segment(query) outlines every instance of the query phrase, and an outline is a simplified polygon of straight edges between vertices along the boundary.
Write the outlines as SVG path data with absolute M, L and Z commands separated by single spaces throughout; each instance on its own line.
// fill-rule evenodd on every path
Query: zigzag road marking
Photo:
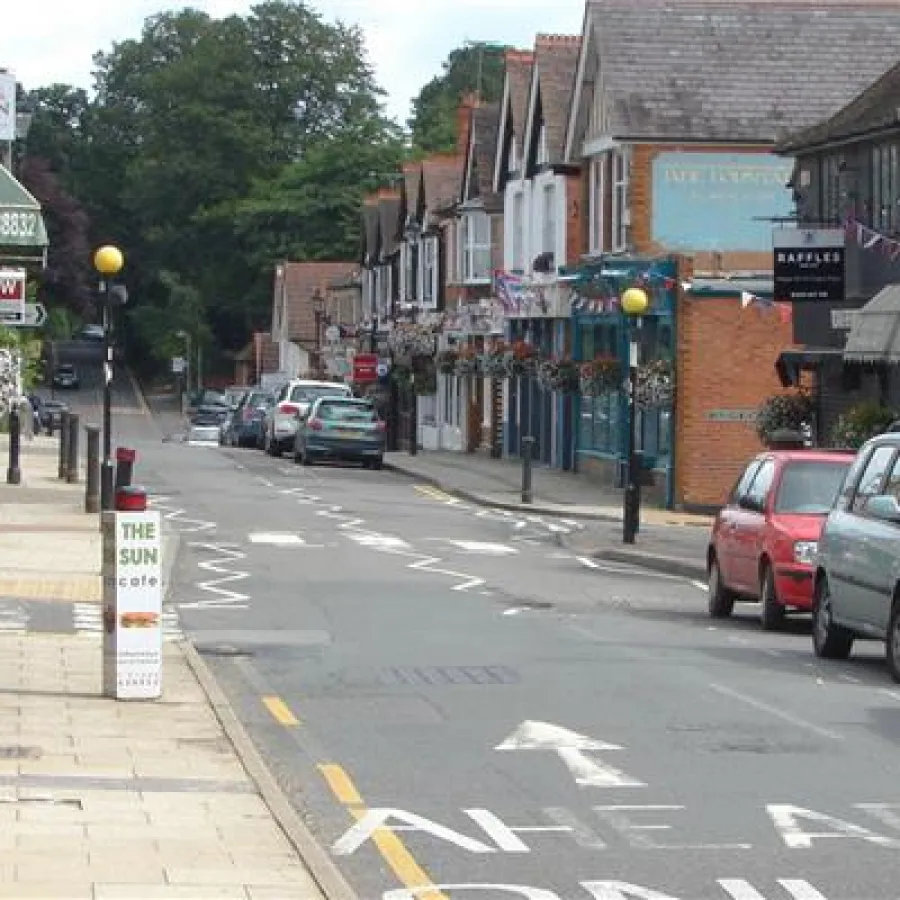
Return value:
M 148 496 L 148 506 L 161 512 L 164 519 L 172 523 L 179 533 L 195 533 L 213 530 L 216 528 L 216 523 L 205 520 L 195 519 L 185 516 L 186 510 L 169 503 L 174 498 L 164 495 L 152 495 Z
M 217 595 L 212 599 L 202 600 L 177 604 L 180 609 L 249 609 L 249 596 L 223 586 L 250 577 L 249 572 L 226 567 L 238 560 L 246 559 L 246 554 L 236 549 L 232 545 L 192 542 L 188 545 L 193 548 L 219 554 L 216 558 L 197 563 L 198 567 L 221 576 L 196 584 L 199 589 Z

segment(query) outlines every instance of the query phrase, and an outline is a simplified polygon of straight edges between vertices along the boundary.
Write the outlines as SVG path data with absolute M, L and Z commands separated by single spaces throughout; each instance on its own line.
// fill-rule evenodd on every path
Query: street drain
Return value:
M 199 646 L 196 648 L 198 653 L 203 656 L 224 657 L 251 657 L 254 655 L 252 651 L 231 645 L 214 645 L 205 647 Z
M 0 746 L 0 759 L 38 759 L 44 754 L 40 747 L 17 746 Z

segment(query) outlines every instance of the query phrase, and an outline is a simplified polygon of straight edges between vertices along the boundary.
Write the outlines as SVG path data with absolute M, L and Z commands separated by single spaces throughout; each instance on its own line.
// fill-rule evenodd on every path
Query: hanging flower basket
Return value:
M 407 357 L 432 356 L 435 350 L 435 336 L 430 326 L 407 324 L 395 326 L 388 336 L 388 345 L 395 355 Z
M 454 374 L 455 370 L 455 366 L 459 355 L 457 351 L 452 349 L 439 351 L 436 361 L 437 370 L 443 374 Z
M 592 360 L 579 364 L 579 390 L 586 396 L 600 396 L 618 391 L 622 386 L 622 367 L 618 358 L 610 355 L 601 355 Z
M 546 390 L 557 392 L 568 393 L 578 390 L 580 385 L 580 373 L 578 365 L 570 360 L 545 359 L 539 362 L 537 368 L 538 383 Z
M 474 350 L 470 347 L 463 347 L 460 350 L 455 363 L 454 371 L 457 376 L 468 376 L 476 374 L 478 370 L 478 359 Z
M 504 342 L 500 341 L 488 349 L 478 357 L 478 370 L 484 377 L 498 379 L 502 379 L 507 377 L 507 373 L 506 356 L 510 349 Z
M 810 426 L 814 418 L 814 403 L 809 393 L 803 390 L 771 396 L 758 408 L 756 425 L 758 435 L 764 444 L 768 444 L 776 433 L 785 431 L 801 433 Z
M 505 365 L 507 377 L 514 378 L 534 374 L 537 368 L 538 357 L 535 348 L 526 342 L 521 340 L 516 342 L 505 352 Z
M 638 407 L 642 409 L 671 406 L 674 394 L 674 371 L 671 361 L 666 359 L 658 359 L 646 363 L 638 367 L 636 375 L 636 399 Z

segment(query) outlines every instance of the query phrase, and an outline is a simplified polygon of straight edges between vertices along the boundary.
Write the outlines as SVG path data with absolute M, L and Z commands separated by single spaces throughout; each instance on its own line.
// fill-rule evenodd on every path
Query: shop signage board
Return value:
M 157 511 L 104 513 L 103 522 L 103 687 L 105 695 L 119 699 L 153 699 L 161 696 L 162 682 L 162 557 L 160 515 Z
M 775 301 L 798 302 L 810 301 L 831 302 L 843 300 L 845 291 L 845 232 L 841 229 L 822 229 L 778 228 L 773 231 L 773 261 L 774 297 Z
M 0 273 L 0 324 L 16 323 L 25 318 L 26 284 L 26 273 L 24 269 L 1 268 Z
M 354 356 L 353 363 L 353 382 L 360 384 L 367 384 L 377 381 L 378 377 L 378 369 L 379 359 L 377 354 L 365 353 L 358 353 Z
M 758 417 L 758 410 L 754 409 L 714 409 L 706 411 L 706 420 L 713 422 L 734 422 L 755 423 Z

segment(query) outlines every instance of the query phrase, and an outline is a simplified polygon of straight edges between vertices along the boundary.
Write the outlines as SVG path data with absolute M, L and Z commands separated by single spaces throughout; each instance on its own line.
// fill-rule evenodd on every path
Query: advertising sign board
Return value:
M 103 573 L 103 678 L 104 694 L 118 699 L 152 699 L 160 696 L 162 687 L 162 559 L 160 515 L 157 511 L 105 513 L 103 521 Z
M 367 353 L 358 353 L 354 356 L 353 363 L 353 382 L 360 384 L 366 384 L 374 382 L 378 380 L 378 369 L 379 359 L 377 354 Z
M 774 299 L 780 302 L 799 302 L 808 301 L 831 302 L 844 300 L 845 286 L 845 232 L 841 229 L 820 229 L 780 228 L 773 231 L 774 263 L 773 267 Z
M 26 271 L 21 269 L 0 269 L 0 324 L 16 323 L 22 320 L 25 316 L 26 280 Z

